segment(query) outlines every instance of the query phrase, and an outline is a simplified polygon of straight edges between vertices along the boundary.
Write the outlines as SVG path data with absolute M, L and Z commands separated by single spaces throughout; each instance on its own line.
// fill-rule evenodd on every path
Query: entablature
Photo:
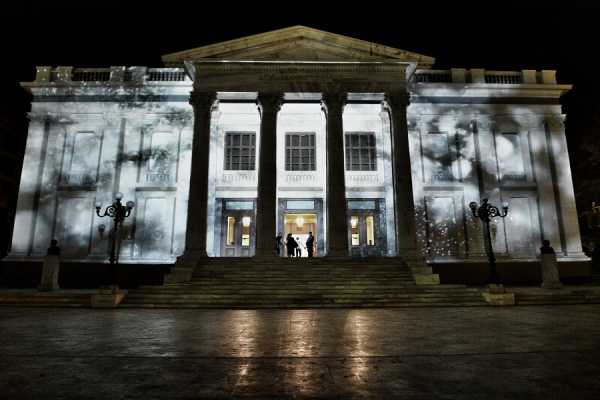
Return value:
M 349 62 L 243 61 L 217 60 L 204 60 L 185 63 L 188 73 L 194 81 L 194 89 L 201 92 L 208 91 L 224 92 L 228 91 L 239 92 L 255 91 L 262 92 L 371 92 L 405 91 L 407 80 L 416 68 L 416 64 L 407 62 Z

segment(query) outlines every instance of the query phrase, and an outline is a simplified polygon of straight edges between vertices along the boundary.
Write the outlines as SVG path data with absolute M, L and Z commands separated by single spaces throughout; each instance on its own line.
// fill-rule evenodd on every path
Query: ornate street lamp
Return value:
M 115 199 L 112 205 L 107 206 L 103 213 L 101 210 L 102 206 L 101 202 L 97 201 L 95 205 L 97 217 L 109 217 L 113 219 L 113 226 L 109 261 L 111 265 L 111 279 L 115 290 L 118 289 L 117 274 L 118 256 L 120 248 L 120 240 L 119 229 L 122 223 L 130 214 L 135 205 L 133 201 L 127 201 L 124 207 L 121 202 L 123 195 L 121 192 L 115 194 Z
M 499 278 L 496 269 L 496 261 L 493 249 L 490 228 L 490 222 L 496 217 L 506 218 L 509 206 L 507 202 L 502 203 L 502 212 L 497 207 L 488 203 L 488 199 L 484 198 L 480 207 L 476 202 L 471 202 L 469 206 L 474 217 L 479 217 L 484 225 L 484 238 L 488 259 L 490 266 L 490 272 L 487 283 L 492 284 L 499 284 Z

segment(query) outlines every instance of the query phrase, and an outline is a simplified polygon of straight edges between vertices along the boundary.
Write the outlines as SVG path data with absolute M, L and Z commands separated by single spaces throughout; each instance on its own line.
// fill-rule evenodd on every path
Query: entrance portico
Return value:
M 178 265 L 192 267 L 206 255 L 207 203 L 206 199 L 209 175 L 209 160 L 208 147 L 211 125 L 211 111 L 221 101 L 246 103 L 255 101 L 260 112 L 260 125 L 258 171 L 258 185 L 256 201 L 256 257 L 274 257 L 274 239 L 277 233 L 277 186 L 276 153 L 277 118 L 282 105 L 288 103 L 320 103 L 326 117 L 326 227 L 325 231 L 327 247 L 325 251 L 328 256 L 343 257 L 349 255 L 348 217 L 345 178 L 343 107 L 348 103 L 363 104 L 383 103 L 389 115 L 392 131 L 392 174 L 396 231 L 395 240 L 396 254 L 414 263 L 418 261 L 414 222 L 414 209 L 406 117 L 407 95 L 406 78 L 416 69 L 416 63 L 400 61 L 382 62 L 314 62 L 201 60 L 185 63 L 194 81 L 194 89 L 190 98 L 195 114 L 193 148 L 199 150 L 192 153 L 192 173 L 196 175 L 191 179 L 185 252 L 178 260 Z

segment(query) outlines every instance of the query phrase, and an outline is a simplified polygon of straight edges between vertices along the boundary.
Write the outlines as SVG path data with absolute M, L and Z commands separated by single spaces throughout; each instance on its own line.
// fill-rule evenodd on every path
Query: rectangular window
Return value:
M 314 201 L 310 200 L 288 200 L 286 206 L 287 209 L 304 210 L 313 210 L 315 207 Z
M 253 210 L 254 208 L 254 203 L 251 201 L 226 201 L 225 204 L 225 208 L 228 210 Z
M 348 209 L 357 210 L 373 210 L 377 208 L 375 200 L 348 200 Z
M 235 245 L 235 223 L 236 221 L 234 217 L 227 217 L 227 244 L 230 245 Z
M 450 181 L 453 181 L 451 143 L 452 137 L 447 132 L 439 131 L 433 131 L 426 133 L 423 137 L 423 156 L 425 160 L 424 167 L 430 183 Z
M 345 144 L 346 170 L 351 171 L 377 171 L 376 158 L 376 141 L 374 133 L 364 132 L 345 133 Z
M 285 167 L 286 171 L 315 171 L 315 133 L 287 133 L 285 137 Z
M 500 169 L 502 173 L 502 180 L 508 180 L 525 181 L 527 178 L 525 172 L 520 136 L 518 132 L 505 132 L 496 137 L 497 151 Z
M 375 244 L 375 233 L 374 218 L 372 215 L 368 215 L 365 220 L 366 224 L 366 230 L 367 242 L 368 246 L 374 246 Z
M 351 216 L 351 245 L 354 246 L 359 246 L 360 244 L 360 236 L 359 217 L 357 216 Z
M 224 170 L 255 170 L 255 160 L 256 136 L 254 132 L 227 132 L 225 138 L 225 155 Z

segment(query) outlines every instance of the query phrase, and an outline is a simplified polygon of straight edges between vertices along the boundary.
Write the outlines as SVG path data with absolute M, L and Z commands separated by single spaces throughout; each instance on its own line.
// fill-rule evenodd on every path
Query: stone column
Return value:
M 216 100 L 216 92 L 200 92 L 192 91 L 189 101 L 194 111 L 194 125 L 193 130 L 191 170 L 189 188 L 186 236 L 184 253 L 178 258 L 175 266 L 170 273 L 165 276 L 165 283 L 177 283 L 190 280 L 195 266 L 200 259 L 207 257 L 206 247 L 207 237 L 207 201 L 208 195 L 210 132 L 211 112 Z
M 258 177 L 256 229 L 256 256 L 275 256 L 276 217 L 277 203 L 277 164 L 276 160 L 277 116 L 281 106 L 283 97 L 281 93 L 259 93 L 257 103 L 261 117 L 260 134 L 260 148 L 258 171 Z
M 326 194 L 327 198 L 327 216 L 328 256 L 348 256 L 348 245 L 347 210 L 345 191 L 345 171 L 344 148 L 343 112 L 347 96 L 346 93 L 323 93 L 322 104 L 326 117 L 327 182 Z
M 406 261 L 415 274 L 415 279 L 418 284 L 434 284 L 439 283 L 439 276 L 431 273 L 431 268 L 427 266 L 423 257 L 420 253 L 416 236 L 415 221 L 415 209 L 413 193 L 409 139 L 406 113 L 409 102 L 409 95 L 405 92 L 385 93 L 385 99 L 390 116 L 392 128 L 392 165 L 396 234 L 396 247 L 397 255 Z

